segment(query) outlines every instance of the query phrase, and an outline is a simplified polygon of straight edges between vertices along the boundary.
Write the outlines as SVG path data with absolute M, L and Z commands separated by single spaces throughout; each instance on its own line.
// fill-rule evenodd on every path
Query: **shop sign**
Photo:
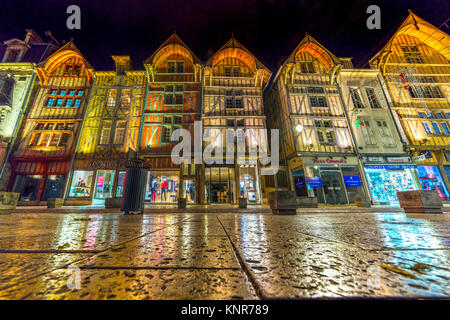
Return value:
M 387 157 L 387 162 L 392 163 L 399 163 L 408 162 L 410 161 L 409 157 Z
M 305 187 L 304 181 L 303 177 L 296 177 L 294 181 L 295 187 L 297 189 L 301 189 Z
M 423 154 L 424 155 L 420 155 L 416 157 L 413 157 L 412 160 L 416 162 L 422 161 L 426 160 L 426 156 Z
M 361 187 L 361 183 L 360 178 L 359 176 L 343 176 L 344 180 L 345 186 L 350 187 Z
M 103 188 L 104 179 L 104 175 L 99 175 L 98 178 L 97 183 L 97 187 L 101 188 L 102 186 Z
M 396 165 L 366 165 L 365 167 L 368 169 L 372 169 L 391 170 L 398 170 L 409 169 L 413 169 L 417 168 L 417 165 L 409 164 L 400 164 Z
M 306 181 L 308 185 L 308 186 L 313 187 L 322 187 L 322 181 L 321 177 L 306 177 Z
M 377 162 L 381 163 L 384 162 L 384 158 L 382 157 L 367 157 L 367 161 L 370 162 Z
M 104 169 L 111 168 L 113 169 L 118 168 L 125 168 L 126 162 L 126 160 L 91 160 L 88 165 L 92 168 L 100 168 Z
M 313 162 L 315 164 L 347 164 L 347 160 L 345 159 L 314 159 Z

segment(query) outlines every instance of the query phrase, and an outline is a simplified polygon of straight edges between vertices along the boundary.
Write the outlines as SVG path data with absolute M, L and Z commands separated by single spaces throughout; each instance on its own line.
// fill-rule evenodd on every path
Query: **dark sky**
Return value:
M 45 30 L 51 30 L 54 36 L 59 40 L 74 38 L 76 44 L 94 67 L 99 70 L 112 69 L 113 63 L 110 56 L 114 54 L 129 54 L 136 68 L 141 70 L 143 62 L 174 30 L 201 60 L 205 60 L 228 40 L 233 32 L 236 38 L 274 73 L 282 61 L 294 50 L 307 31 L 337 56 L 352 56 L 357 65 L 364 63 L 375 53 L 374 49 L 381 41 L 385 41 L 408 15 L 408 8 L 432 24 L 439 26 L 450 17 L 450 0 L 436 0 L 342 1 L 336 0 L 332 1 L 240 0 L 193 0 L 189 1 L 169 0 L 160 1 L 142 0 L 1 0 L 0 11 L 0 41 L 16 37 L 23 40 L 25 28 L 35 29 L 42 37 Z M 81 30 L 68 30 L 66 26 L 66 7 L 71 4 L 78 4 L 81 9 Z M 372 4 L 378 4 L 381 9 L 381 30 L 367 30 L 366 25 L 367 16 L 366 8 Z M 444 32 L 450 33 L 448 28 L 443 27 Z

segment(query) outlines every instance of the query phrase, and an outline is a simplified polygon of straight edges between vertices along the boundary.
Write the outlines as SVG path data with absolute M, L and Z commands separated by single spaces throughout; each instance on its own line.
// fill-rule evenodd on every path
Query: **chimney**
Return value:
M 41 37 L 32 29 L 26 29 L 25 43 L 29 44 L 38 43 L 43 43 L 43 41 Z

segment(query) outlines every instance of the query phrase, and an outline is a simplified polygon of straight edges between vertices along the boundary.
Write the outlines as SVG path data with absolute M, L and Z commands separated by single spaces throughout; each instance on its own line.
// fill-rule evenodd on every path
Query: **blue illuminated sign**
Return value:
M 308 185 L 308 186 L 313 187 L 322 187 L 322 181 L 321 177 L 306 177 L 306 181 Z
M 359 176 L 343 176 L 344 180 L 345 186 L 350 187 L 361 187 L 361 183 L 360 178 Z

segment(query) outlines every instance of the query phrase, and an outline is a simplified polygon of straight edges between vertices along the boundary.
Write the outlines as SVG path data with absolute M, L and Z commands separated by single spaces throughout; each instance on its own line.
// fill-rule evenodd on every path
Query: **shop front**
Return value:
M 62 198 L 64 193 L 65 184 L 69 166 L 69 161 L 41 162 L 35 162 L 19 161 L 17 162 L 13 162 L 13 170 L 11 191 L 20 193 L 19 204 L 22 205 L 45 205 L 47 200 L 50 198 Z
M 235 194 L 235 168 L 233 164 L 229 166 L 205 166 L 205 181 L 204 185 L 206 198 L 206 202 L 212 204 L 217 204 L 236 203 Z
M 416 165 L 412 164 L 409 157 L 363 157 L 364 169 L 373 204 L 385 205 L 394 204 L 398 204 L 397 192 L 415 190 L 420 189 L 415 175 L 415 171 Z
M 436 190 L 443 201 L 450 201 L 450 195 L 444 177 L 447 171 L 446 166 L 449 163 L 447 158 L 448 154 L 444 151 L 444 157 L 441 157 L 441 153 L 429 150 L 423 150 L 418 152 L 413 159 L 417 165 L 416 169 L 416 173 L 419 180 L 419 185 L 422 190 Z
M 178 199 L 179 191 L 179 170 L 150 170 L 147 174 L 147 180 L 145 194 L 145 202 L 151 203 L 172 204 L 176 204 Z
M 66 203 L 70 205 L 104 205 L 105 198 L 121 198 L 123 195 L 126 173 L 125 164 L 125 160 L 75 160 L 70 182 L 67 193 Z
M 302 170 L 297 169 L 292 173 L 297 195 L 305 194 L 302 189 L 306 188 L 308 196 L 317 197 L 319 203 L 334 205 L 355 203 L 355 197 L 364 197 L 364 192 L 361 175 L 356 157 L 330 156 L 328 157 L 302 157 L 303 166 Z M 303 175 L 305 178 L 303 182 Z

